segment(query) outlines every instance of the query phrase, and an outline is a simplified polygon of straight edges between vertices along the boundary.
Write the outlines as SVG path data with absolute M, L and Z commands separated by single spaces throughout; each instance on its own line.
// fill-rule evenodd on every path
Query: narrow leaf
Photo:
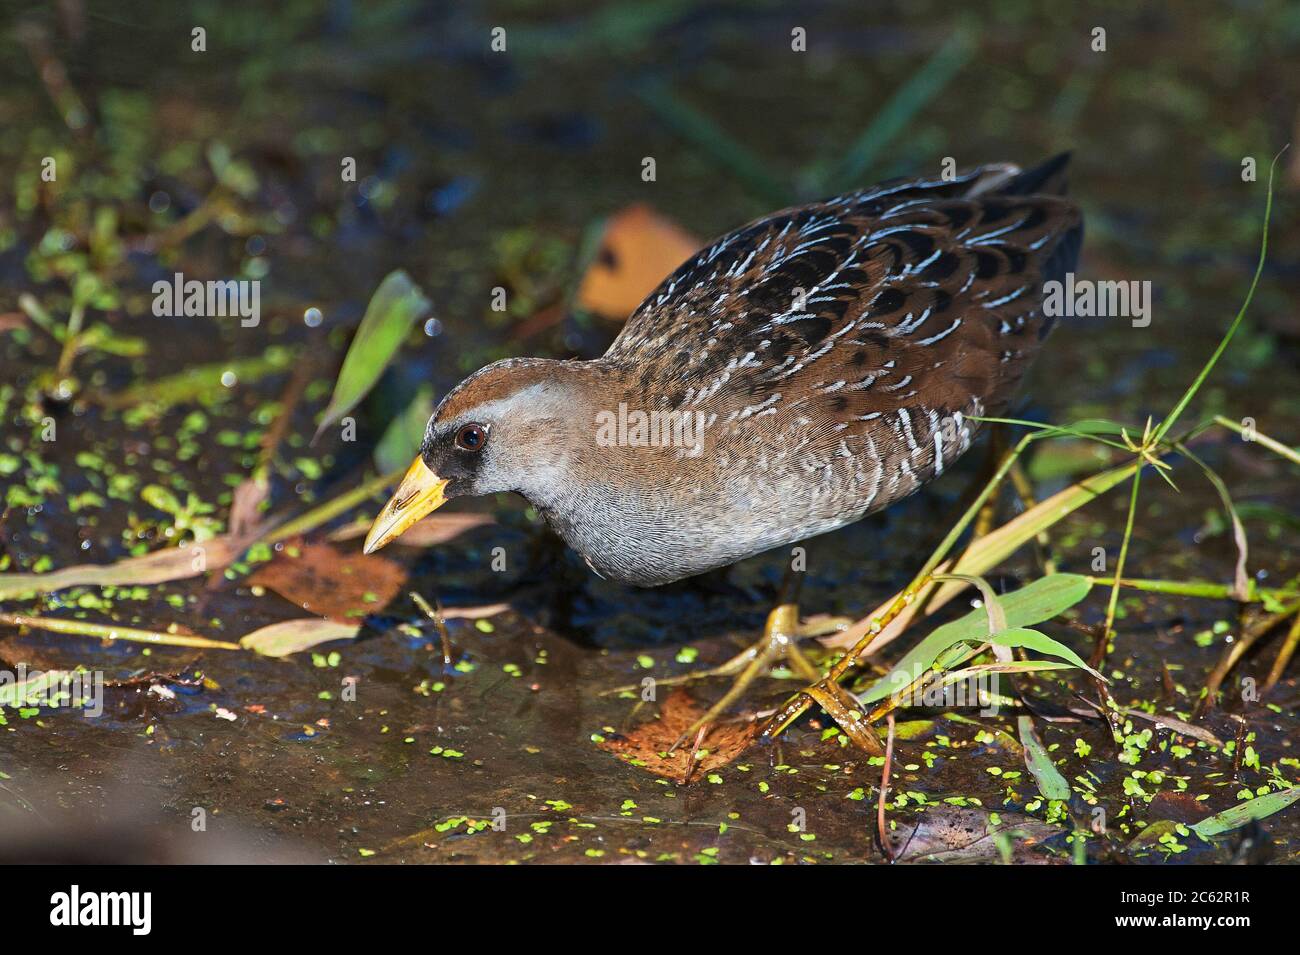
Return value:
M 944 575 L 935 574 L 935 579 L 942 580 L 951 579 L 962 580 L 976 587 L 980 592 L 983 601 L 987 622 L 987 632 L 990 636 L 1006 629 L 1009 625 L 997 594 L 993 590 L 990 584 L 984 578 L 977 575 L 956 574 Z
M 382 473 L 405 468 L 409 466 L 420 448 L 428 421 L 433 411 L 433 390 L 431 386 L 425 385 L 420 387 L 404 410 L 391 421 L 375 449 L 374 458 L 376 465 Z
M 1028 716 L 1019 716 L 1018 721 L 1019 736 L 1024 749 L 1025 764 L 1037 783 L 1040 793 L 1049 800 L 1068 801 L 1071 795 L 1070 785 L 1054 764 L 1042 740 L 1034 728 L 1032 718 Z
M 1250 579 L 1247 571 L 1248 543 L 1244 527 L 1225 482 L 1209 465 L 1180 443 L 1178 447 L 1183 454 L 1200 467 L 1218 494 L 1232 525 L 1234 542 L 1237 550 L 1233 589 L 1235 598 L 1240 601 L 1249 601 L 1251 592 Z
M 1250 822 L 1268 817 L 1284 809 L 1300 799 L 1300 787 L 1293 787 L 1288 789 L 1269 793 L 1253 798 L 1207 818 L 1189 827 L 1203 838 L 1208 839 L 1237 828 Z
M 84 564 L 45 573 L 26 573 L 0 574 L 0 600 L 14 598 L 24 594 L 48 593 L 74 586 L 129 586 L 157 584 L 197 576 L 213 566 L 223 566 L 237 559 L 252 541 L 251 537 L 221 535 L 197 544 L 168 549 L 106 565 Z
M 247 384 L 267 375 L 280 372 L 291 367 L 298 353 L 296 349 L 283 346 L 268 346 L 262 354 L 253 357 L 196 366 L 166 377 L 142 383 L 105 397 L 102 402 L 110 408 L 127 408 L 146 403 L 169 405 L 198 400 L 226 388 L 231 375 L 239 383 Z
M 1051 619 L 1082 600 L 1089 592 L 1091 584 L 1087 577 L 1073 574 L 1056 574 L 1041 578 L 998 599 L 1007 629 L 992 638 L 989 633 L 989 619 L 985 609 L 975 610 L 956 620 L 938 627 L 903 657 L 890 672 L 861 697 L 863 703 L 882 699 L 894 690 L 916 678 L 932 667 L 945 651 L 959 644 L 976 644 L 993 641 L 1005 646 L 1022 645 L 1007 642 L 1007 634 Z M 1068 660 L 1078 666 L 1087 666 L 1064 645 L 1056 645 L 1074 657 L 1051 651 L 1044 651 Z
M 398 270 L 388 275 L 375 292 L 346 355 L 329 404 L 322 416 L 315 436 L 355 407 L 376 383 L 416 322 L 427 314 L 431 307 L 430 302 L 404 271 Z
M 1126 429 L 1126 426 L 1108 419 L 1081 419 L 1066 426 L 1067 430 L 1074 433 L 1095 435 L 1102 434 L 1122 435 Z
M 268 625 L 246 635 L 239 640 L 240 646 L 266 656 L 279 657 L 310 649 L 323 643 L 354 638 L 360 629 L 360 624 L 346 624 L 323 618 L 300 618 Z
M 995 567 L 1022 546 L 1069 514 L 1103 494 L 1134 473 L 1141 464 L 1128 464 L 1087 478 L 1042 501 L 988 534 L 975 540 L 955 562 L 948 561 L 936 568 L 936 572 L 974 574 L 982 574 Z M 902 634 L 920 610 L 930 616 L 964 590 L 967 585 L 959 580 L 924 587 L 914 602 L 878 634 L 864 652 L 869 656 Z M 851 647 L 867 633 L 873 619 L 886 611 L 901 595 L 895 594 L 851 627 L 833 636 L 821 638 L 820 642 L 827 647 Z
M 1105 679 L 1084 661 L 1069 647 L 1038 631 L 1026 628 L 1014 628 L 1003 632 L 990 639 L 999 644 L 1012 647 L 1018 647 L 1061 658 L 1099 679 Z
M 72 671 L 55 671 L 40 672 L 27 677 L 21 682 L 9 682 L 12 678 L 8 673 L 0 683 L 0 708 L 8 707 L 13 708 L 44 705 L 77 675 Z
M 958 30 L 886 101 L 857 139 L 831 170 L 817 169 L 818 184 L 836 189 L 855 187 L 893 140 L 904 132 L 911 120 L 947 86 L 978 51 L 978 36 L 964 30 Z
M 0 617 L 0 625 L 30 628 L 76 636 L 85 636 L 105 640 L 123 640 L 155 645 L 232 650 L 238 650 L 239 646 L 235 643 L 215 640 L 191 634 L 154 631 L 111 624 L 100 624 L 75 619 L 43 617 L 3 613 Z

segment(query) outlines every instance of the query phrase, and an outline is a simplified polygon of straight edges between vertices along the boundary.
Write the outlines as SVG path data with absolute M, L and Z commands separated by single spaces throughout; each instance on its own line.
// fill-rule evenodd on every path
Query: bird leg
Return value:
M 935 574 L 945 559 L 950 559 L 951 551 L 961 536 L 992 497 L 1030 443 L 1037 437 L 1037 433 L 1026 434 L 1004 457 L 1000 466 L 907 587 L 869 621 L 869 625 L 861 637 L 819 680 L 812 682 L 767 719 L 762 729 L 762 737 L 770 740 L 779 735 L 814 704 L 821 704 L 855 743 L 857 724 L 862 718 L 860 712 L 853 706 L 844 714 L 825 706 L 825 699 L 837 701 L 843 689 L 838 683 L 847 671 L 858 663 L 859 658 L 882 630 L 914 603 L 927 587 L 935 583 Z M 864 721 L 867 725 L 886 714 L 893 701 L 888 699 L 867 715 Z M 848 715 L 847 724 L 842 717 Z
M 810 672 L 820 674 L 797 645 L 797 640 L 822 636 L 842 630 L 854 622 L 852 618 L 836 616 L 818 616 L 797 624 L 792 628 L 787 625 L 788 620 L 797 619 L 798 607 L 792 604 L 781 604 L 769 614 L 762 638 L 721 664 L 675 676 L 656 679 L 657 686 L 682 685 L 712 678 L 734 676 L 745 671 L 761 658 L 766 658 L 766 663 L 775 663 L 784 658 L 802 677 Z M 629 684 L 602 691 L 602 696 L 634 691 L 640 689 L 640 684 Z
M 671 749 L 675 749 L 707 724 L 711 723 L 744 694 L 752 682 L 777 661 L 784 660 L 803 679 L 813 683 L 820 678 L 820 672 L 796 645 L 799 638 L 826 631 L 814 624 L 813 632 L 808 632 L 800 626 L 798 618 L 798 604 L 784 601 L 769 613 L 762 638 L 726 663 L 702 674 L 688 674 L 686 680 L 697 679 L 701 676 L 735 675 L 735 679 L 725 694 L 685 731 Z
M 718 666 L 655 680 L 656 686 L 681 685 L 716 677 L 734 677 L 733 685 L 682 736 L 674 745 L 674 749 L 705 725 L 714 721 L 744 693 L 754 681 L 776 663 L 783 662 L 802 679 L 812 684 L 821 677 L 821 672 L 798 647 L 799 640 L 833 633 L 853 623 L 852 618 L 820 615 L 800 622 L 797 598 L 802 582 L 802 573 L 789 570 L 782 584 L 778 605 L 768 614 L 762 638 Z M 636 684 L 607 689 L 602 696 L 639 690 Z

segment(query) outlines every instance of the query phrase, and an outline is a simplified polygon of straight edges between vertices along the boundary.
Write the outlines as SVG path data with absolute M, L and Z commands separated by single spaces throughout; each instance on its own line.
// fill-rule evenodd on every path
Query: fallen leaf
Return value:
M 307 542 L 299 539 L 285 542 L 285 548 L 247 579 L 249 584 L 272 590 L 308 611 L 344 623 L 357 623 L 361 617 L 385 607 L 400 591 L 408 576 L 402 565 L 383 556 L 345 553 L 322 541 Z
M 491 515 L 476 513 L 447 513 L 432 515 L 421 520 L 404 532 L 391 546 L 430 547 L 447 542 L 474 528 L 495 523 L 495 519 Z M 344 541 L 364 537 L 373 523 L 371 519 L 363 519 L 342 526 L 327 536 L 332 541 Z
M 450 607 L 442 608 L 441 613 L 444 620 L 453 619 L 469 619 L 474 620 L 494 616 L 511 609 L 511 605 L 507 603 L 496 603 L 498 604 L 464 607 Z
M 598 747 L 625 760 L 637 760 L 639 765 L 650 773 L 683 782 L 689 782 L 688 774 L 695 776 L 727 765 L 749 746 L 757 732 L 757 724 L 716 724 L 708 727 L 697 749 L 693 740 L 686 741 L 670 754 L 666 753 L 705 711 L 685 691 L 678 689 L 663 701 L 659 717 L 642 724 L 626 736 L 613 736 L 598 743 Z
M 269 483 L 265 477 L 250 477 L 241 482 L 235 489 L 233 493 L 228 525 L 232 536 L 240 537 L 254 534 L 260 521 L 261 506 L 269 494 Z
M 1158 728 L 1168 728 L 1174 732 L 1200 740 L 1219 748 L 1223 748 L 1225 743 L 1209 730 L 1194 725 L 1164 713 L 1153 714 L 1133 708 L 1120 707 L 1121 711 L 1125 715 L 1149 721 L 1155 723 Z
M 74 586 L 108 586 L 149 585 L 198 576 L 212 567 L 224 566 L 237 559 L 252 542 L 252 538 L 221 535 L 201 543 L 168 549 L 107 565 L 78 565 L 47 573 L 0 574 L 0 600 L 29 592 L 47 593 Z
M 323 643 L 355 638 L 361 627 L 355 623 L 349 624 L 322 618 L 303 618 L 284 621 L 263 627 L 242 637 L 239 642 L 243 648 L 271 657 L 281 657 L 313 648 Z
M 1194 824 L 1190 828 L 1203 838 L 1209 839 L 1254 821 L 1263 819 L 1286 808 L 1300 799 L 1300 787 L 1292 787 L 1285 790 L 1273 791 L 1238 804 Z
M 698 239 L 645 204 L 632 204 L 610 218 L 598 247 L 598 252 L 585 274 L 577 292 L 577 302 L 581 307 L 610 318 L 624 319 L 674 270 L 698 250 L 702 244 Z

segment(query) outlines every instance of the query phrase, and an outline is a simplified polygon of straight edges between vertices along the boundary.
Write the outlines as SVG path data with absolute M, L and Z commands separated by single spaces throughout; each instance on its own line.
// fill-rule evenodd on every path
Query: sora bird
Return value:
M 421 451 L 366 537 L 365 552 L 376 551 L 451 497 L 513 491 L 525 496 L 598 575 L 631 584 L 656 587 L 844 526 L 897 501 L 939 475 L 969 447 L 983 417 L 1003 411 L 1053 323 L 1043 312 L 1044 285 L 1074 268 L 1082 238 L 1082 213 L 1064 196 L 1067 154 L 1024 172 L 1012 164 L 987 165 L 949 178 L 899 180 L 765 216 L 714 241 L 670 274 L 634 312 L 605 354 L 596 360 L 509 359 L 486 366 L 445 395 L 428 424 Z

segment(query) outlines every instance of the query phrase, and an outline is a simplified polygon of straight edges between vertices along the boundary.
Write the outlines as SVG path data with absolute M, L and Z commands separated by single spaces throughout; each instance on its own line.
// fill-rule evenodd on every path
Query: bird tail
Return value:
M 1034 195 L 1065 195 L 1067 190 L 1067 168 L 1072 153 L 1063 152 L 1027 170 L 1010 163 L 985 166 L 980 171 L 980 176 L 967 193 L 968 196 L 996 194 L 1025 196 Z
M 996 191 L 1008 195 L 1055 195 L 1062 196 L 1066 194 L 1068 185 L 1067 170 L 1071 155 L 1067 150 L 1031 168 L 1014 175 L 1001 185 Z

